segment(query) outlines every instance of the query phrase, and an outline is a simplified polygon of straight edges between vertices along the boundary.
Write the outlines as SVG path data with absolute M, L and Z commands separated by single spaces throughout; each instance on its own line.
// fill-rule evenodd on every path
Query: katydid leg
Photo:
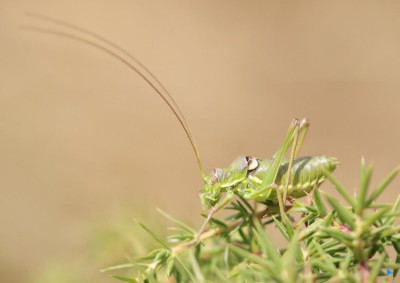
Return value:
M 294 133 L 293 141 L 289 159 L 287 175 L 286 176 L 285 184 L 283 192 L 283 199 L 282 197 L 283 205 L 287 204 L 286 203 L 286 199 L 289 185 L 290 181 L 292 166 L 293 168 L 293 163 L 295 156 L 296 149 L 298 141 L 299 135 L 300 124 L 297 125 L 297 129 Z M 279 193 L 278 196 L 280 195 Z
M 292 148 L 289 159 L 288 169 L 283 193 L 283 202 L 284 206 L 286 203 L 288 192 L 289 185 L 292 172 L 293 163 L 295 158 L 296 158 L 299 151 L 303 142 L 308 129 L 309 124 L 306 118 L 305 118 L 301 120 L 301 121 L 297 126 L 297 130 L 294 132 Z
M 300 150 L 303 142 L 308 130 L 309 126 L 309 124 L 308 119 L 304 118 L 303 118 L 300 123 L 299 136 L 298 141 L 298 145 L 295 152 L 295 158 L 297 157 Z
M 194 240 L 188 244 L 189 247 L 197 245 L 200 240 L 201 235 L 205 232 L 206 229 L 208 224 L 212 218 L 215 213 L 216 213 L 222 208 L 229 203 L 232 199 L 234 194 L 232 191 L 227 191 L 229 192 L 226 192 L 225 198 L 219 202 L 214 206 L 211 208 L 209 213 L 205 221 L 196 236 Z
M 298 119 L 293 119 L 283 143 L 283 144 L 277 151 L 274 155 L 270 166 L 267 173 L 262 182 L 259 189 L 252 193 L 245 196 L 246 199 L 253 199 L 262 196 L 268 199 L 273 190 L 276 186 L 275 181 L 280 167 L 282 163 L 284 157 L 288 149 L 298 135 L 300 128 Z

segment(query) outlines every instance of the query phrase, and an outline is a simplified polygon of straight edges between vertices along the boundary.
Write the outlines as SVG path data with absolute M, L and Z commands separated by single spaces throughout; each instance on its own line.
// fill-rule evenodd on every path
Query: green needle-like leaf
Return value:
M 128 268 L 140 265 L 141 264 L 135 263 L 124 263 L 126 264 L 121 264 L 108 267 L 100 270 L 100 272 L 106 272 L 108 271 L 121 269 Z
M 400 237 L 399 237 L 400 235 L 397 236 L 396 234 L 395 236 L 391 237 L 391 241 L 394 248 L 398 255 L 399 254 L 400 256 Z
M 325 220 L 323 224 L 324 227 L 329 227 L 331 224 L 336 214 L 334 211 L 332 211 L 328 214 L 329 215 L 325 217 Z
M 173 271 L 173 270 L 175 266 L 174 258 L 171 257 L 167 259 L 167 260 L 166 277 L 168 278 L 172 275 Z
M 364 230 L 370 228 L 368 227 L 374 224 L 377 220 L 381 219 L 383 215 L 384 215 L 389 211 L 391 210 L 391 207 L 389 206 L 385 208 L 383 208 L 377 212 L 374 213 L 367 218 L 366 219 L 363 225 Z
M 212 223 L 219 227 L 227 229 L 225 228 L 228 228 L 228 225 L 227 225 L 223 222 L 215 218 L 211 218 L 210 223 Z
M 181 228 L 186 230 L 187 232 L 195 234 L 196 232 L 196 231 L 187 225 L 183 222 L 179 220 L 178 220 L 172 216 L 162 210 L 158 208 L 157 207 L 157 211 L 165 217 L 171 221 L 175 223 L 181 227 Z
M 325 233 L 331 237 L 335 239 L 336 239 L 343 244 L 344 244 L 349 247 L 352 247 L 353 242 L 352 244 L 353 238 L 349 235 L 348 235 L 341 231 L 337 228 L 329 228 L 321 227 L 320 231 L 323 233 Z
M 320 217 L 323 217 L 327 215 L 327 212 L 326 207 L 322 200 L 321 196 L 317 187 L 316 185 L 313 190 L 313 201 L 315 205 L 316 206 Z
M 240 255 L 240 256 L 253 262 L 264 266 L 267 267 L 271 267 L 271 263 L 270 265 L 267 260 L 252 253 L 248 251 L 238 247 L 232 244 L 229 244 L 229 249 Z
M 351 261 L 353 257 L 353 254 L 350 249 L 346 254 L 345 257 L 340 266 L 342 270 L 347 271 L 349 268 Z
M 395 203 L 393 205 L 393 211 L 397 211 L 399 209 L 400 205 L 400 194 L 399 194 L 396 199 Z
M 319 266 L 325 271 L 327 271 L 334 275 L 336 275 L 337 271 L 337 269 L 333 262 L 330 259 L 330 258 L 326 253 L 319 243 L 316 241 L 314 241 L 313 244 L 315 247 L 319 256 L 316 258 L 316 262 L 314 263 L 318 263 L 322 264 Z
M 274 217 L 273 218 L 275 223 L 277 227 L 285 238 L 289 241 L 290 239 L 287 231 L 285 225 L 284 225 L 278 220 Z
M 390 183 L 395 177 L 398 173 L 400 169 L 400 166 L 396 168 L 391 172 L 389 174 L 385 179 L 371 195 L 367 202 L 366 203 L 365 207 L 367 207 L 374 201 L 378 198 L 378 197 Z
M 201 283 L 205 282 L 205 279 L 203 273 L 202 275 L 201 267 L 200 267 L 198 262 L 195 256 L 194 255 L 192 250 L 189 250 L 189 254 L 190 260 L 194 274 L 196 278 L 197 282 Z
M 348 224 L 351 229 L 354 230 L 355 226 L 355 220 L 353 214 L 345 207 L 341 204 L 337 200 L 333 198 L 328 195 L 326 195 L 326 197 L 328 201 L 336 211 L 337 214 L 339 218 L 343 223 Z
M 240 195 L 240 198 L 242 202 L 242 204 L 243 202 L 245 206 L 251 211 L 253 210 L 253 209 L 249 202 L 242 197 Z
M 327 249 L 335 246 L 341 243 L 341 242 L 336 239 L 333 239 L 329 240 L 325 242 L 322 245 L 321 243 L 321 247 L 324 249 Z
M 280 264 L 280 255 L 277 253 L 275 248 L 266 234 L 258 221 L 254 221 L 255 226 L 256 230 L 256 236 L 258 240 L 259 245 L 260 245 L 263 251 L 267 255 L 270 260 L 276 264 Z
M 361 181 L 359 193 L 358 198 L 358 204 L 357 208 L 356 213 L 360 214 L 363 210 L 365 207 L 365 199 L 366 197 L 369 184 L 372 173 L 372 167 L 370 166 L 366 167 L 364 159 L 362 159 L 361 164 Z
M 134 219 L 145 231 L 153 237 L 153 239 L 157 241 L 158 242 L 167 249 L 170 250 L 170 248 L 167 243 L 162 240 L 150 230 L 150 229 L 140 222 L 138 220 Z
M 376 282 L 376 280 L 382 267 L 383 263 L 387 256 L 386 253 L 382 253 L 378 259 L 372 267 L 371 271 L 369 275 L 368 282 L 372 283 Z
M 316 213 L 318 212 L 318 209 L 312 206 L 306 205 L 305 207 L 307 212 Z
M 176 256 L 175 259 L 182 267 L 192 281 L 193 282 L 197 282 L 194 276 L 190 270 L 186 265 L 180 258 Z
M 136 279 L 124 277 L 115 275 L 109 275 L 112 277 L 124 282 L 133 283 L 137 283 L 138 281 Z
M 399 267 L 398 267 L 394 269 L 393 272 L 393 277 L 396 277 L 398 273 L 399 269 Z M 400 254 L 397 254 L 395 263 L 398 264 L 400 264 Z
M 321 226 L 324 221 L 323 219 L 319 219 L 304 229 L 299 233 L 299 240 L 302 241 L 306 239 L 311 235 L 315 233 L 320 226 Z
M 297 263 L 296 258 L 301 258 L 302 261 L 302 257 L 300 249 L 297 238 L 298 238 L 297 234 L 295 234 L 292 239 L 287 250 L 286 251 L 282 256 L 282 266 L 291 267 L 289 268 L 284 268 L 283 270 L 283 274 L 287 275 L 287 278 L 282 278 L 287 282 L 294 282 L 296 278 L 297 272 L 297 267 L 296 269 Z
M 356 209 L 358 205 L 354 198 L 352 197 L 351 196 L 347 191 L 336 179 L 329 171 L 325 170 L 324 169 L 324 173 L 326 176 L 331 182 L 335 187 L 340 194 L 344 197 L 353 208 L 354 209 L 357 211 L 357 209 Z

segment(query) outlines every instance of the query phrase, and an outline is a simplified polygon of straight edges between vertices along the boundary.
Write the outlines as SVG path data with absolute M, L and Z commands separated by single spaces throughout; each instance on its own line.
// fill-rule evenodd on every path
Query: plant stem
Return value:
M 231 231 L 235 229 L 242 221 L 243 220 L 239 220 L 226 227 L 222 227 L 206 231 L 201 234 L 198 238 L 198 242 L 201 242 L 207 239 L 221 234 L 222 233 Z M 176 246 L 171 249 L 171 253 L 175 255 L 176 255 L 185 250 L 197 245 L 192 243 L 194 242 L 190 242 L 188 243 L 183 243 Z M 255 217 L 260 220 L 261 219 L 267 216 L 269 216 L 273 214 L 272 212 L 268 210 L 268 207 L 266 210 L 264 209 L 254 214 Z M 292 206 L 288 205 L 290 206 L 285 206 L 285 211 L 289 210 Z M 246 222 L 247 224 L 253 218 L 251 217 L 250 216 Z

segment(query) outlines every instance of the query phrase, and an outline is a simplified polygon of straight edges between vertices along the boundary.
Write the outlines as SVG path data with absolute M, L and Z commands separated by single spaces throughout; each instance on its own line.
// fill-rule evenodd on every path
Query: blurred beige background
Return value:
M 103 35 L 132 52 L 166 85 L 180 106 L 192 128 L 206 171 L 227 165 L 240 154 L 268 157 L 279 147 L 292 117 L 308 117 L 312 125 L 302 151 L 304 155 L 324 154 L 338 157 L 342 163 L 335 175 L 350 189 L 357 188 L 361 155 L 375 166 L 373 185 L 377 184 L 390 170 L 400 163 L 399 144 L 400 62 L 400 3 L 389 2 L 267 1 L 36 1 L 1 0 L 0 5 L 0 217 L 1 228 L 0 251 L 0 282 L 28 282 L 50 262 L 80 262 L 83 267 L 95 273 L 104 266 L 86 266 L 87 241 L 92 223 L 106 218 L 120 207 L 128 205 L 133 211 L 130 216 L 140 218 L 145 210 L 148 217 L 158 217 L 155 208 L 160 208 L 197 226 L 201 223 L 198 191 L 202 184 L 197 166 L 188 141 L 178 123 L 166 106 L 140 78 L 108 55 L 85 45 L 63 38 L 25 31 L 19 27 L 26 24 L 44 27 L 59 27 L 27 17 L 24 12 L 35 12 L 65 20 Z M 398 178 L 382 196 L 382 200 L 391 201 L 398 194 L 400 182 Z M 98 282 L 115 282 L 100 273 Z M 333 192 L 332 186 L 325 185 L 324 189 Z

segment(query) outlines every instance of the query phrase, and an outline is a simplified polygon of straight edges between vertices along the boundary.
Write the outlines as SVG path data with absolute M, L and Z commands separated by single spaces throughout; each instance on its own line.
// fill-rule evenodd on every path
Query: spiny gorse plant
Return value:
M 291 172 L 296 162 L 302 166 L 301 159 L 295 159 L 303 141 L 309 124 L 307 120 L 293 120 L 283 144 L 274 155 L 272 159 L 260 160 L 261 166 L 256 158 L 241 156 L 227 168 L 221 168 L 209 177 L 204 174 L 198 150 L 188 124 L 174 99 L 154 75 L 132 55 L 119 46 L 99 35 L 70 23 L 42 15 L 30 14 L 29 16 L 57 26 L 62 26 L 70 32 L 65 32 L 56 28 L 44 28 L 36 26 L 25 26 L 27 30 L 60 36 L 86 44 L 104 52 L 125 65 L 141 77 L 164 101 L 178 120 L 186 134 L 195 154 L 205 185 L 201 198 L 204 205 L 211 208 L 210 216 L 231 201 L 234 193 L 246 198 L 231 202 L 231 215 L 223 221 L 212 219 L 213 226 L 207 231 L 201 230 L 200 236 L 192 228 L 166 214 L 164 215 L 176 223 L 176 234 L 171 236 L 168 241 L 163 240 L 143 224 L 139 223 L 159 244 L 160 248 L 150 252 L 148 256 L 126 264 L 109 268 L 109 270 L 125 267 L 133 267 L 137 269 L 137 278 L 114 277 L 129 282 L 149 282 L 164 281 L 169 277 L 178 282 L 203 282 L 209 280 L 228 281 L 232 280 L 241 281 L 311 282 L 328 280 L 347 281 L 373 281 L 383 273 L 384 268 L 393 268 L 396 276 L 399 266 L 399 226 L 395 226 L 395 219 L 398 215 L 399 198 L 392 204 L 376 204 L 375 201 L 397 173 L 399 169 L 394 170 L 375 191 L 368 194 L 368 185 L 370 180 L 372 169 L 361 164 L 361 183 L 357 197 L 353 197 L 330 174 L 337 165 L 336 158 L 310 157 L 316 162 L 310 170 L 299 171 L 305 179 L 312 178 L 311 182 L 307 182 L 307 192 L 312 189 L 313 184 L 321 182 L 320 176 L 327 176 L 348 204 L 344 205 L 332 196 L 324 194 L 332 209 L 328 211 L 318 190 L 314 188 L 309 204 L 293 198 L 290 205 L 286 205 L 286 195 L 290 185 L 299 185 L 299 183 L 289 184 Z M 274 247 L 265 231 L 267 226 L 276 226 L 287 241 L 287 247 L 279 250 Z M 277 177 L 280 168 L 284 168 L 283 159 L 292 144 L 293 145 L 287 167 L 287 186 L 282 197 L 279 190 L 274 191 L 284 176 Z M 398 254 L 395 263 L 390 263 L 387 251 L 392 246 Z M 251 204 L 244 199 L 256 199 L 265 203 L 267 208 L 260 208 L 258 203 Z M 303 196 L 304 187 L 298 191 L 294 190 L 288 197 Z M 247 180 L 247 172 L 260 168 L 260 172 L 253 172 L 252 180 Z M 294 220 L 294 214 L 301 214 L 299 222 Z M 272 196 L 277 198 L 278 204 L 270 200 Z M 234 184 L 235 190 L 225 190 Z M 324 168 L 331 171 L 320 174 Z M 225 192 L 225 198 L 221 200 L 221 194 Z M 221 175 L 223 183 L 218 179 Z
M 200 236 L 201 243 L 193 247 L 188 244 L 196 237 L 196 230 L 165 213 L 160 212 L 167 218 L 175 223 L 174 232 L 167 240 L 162 239 L 139 221 L 140 226 L 159 244 L 159 248 L 149 252 L 147 256 L 139 258 L 131 262 L 107 268 L 105 272 L 113 272 L 117 269 L 134 268 L 137 274 L 136 279 L 115 275 L 110 275 L 124 282 L 302 282 L 375 282 L 379 276 L 386 276 L 389 270 L 395 278 L 400 267 L 400 225 L 396 225 L 395 220 L 399 216 L 400 194 L 393 204 L 376 203 L 377 199 L 397 174 L 400 167 L 392 171 L 375 190 L 368 191 L 373 167 L 361 163 L 361 182 L 357 193 L 354 197 L 328 172 L 327 177 L 345 201 L 345 204 L 327 193 L 314 189 L 305 202 L 297 199 L 285 207 L 280 200 L 279 205 L 268 203 L 266 208 L 258 203 L 251 204 L 243 199 L 234 200 L 227 209 L 232 213 L 223 221 L 213 218 L 209 229 Z M 276 227 L 287 241 L 286 248 L 279 249 L 273 245 L 267 233 Z M 389 257 L 389 253 L 397 255 L 393 263 Z M 324 203 L 323 196 L 330 205 L 330 210 Z

